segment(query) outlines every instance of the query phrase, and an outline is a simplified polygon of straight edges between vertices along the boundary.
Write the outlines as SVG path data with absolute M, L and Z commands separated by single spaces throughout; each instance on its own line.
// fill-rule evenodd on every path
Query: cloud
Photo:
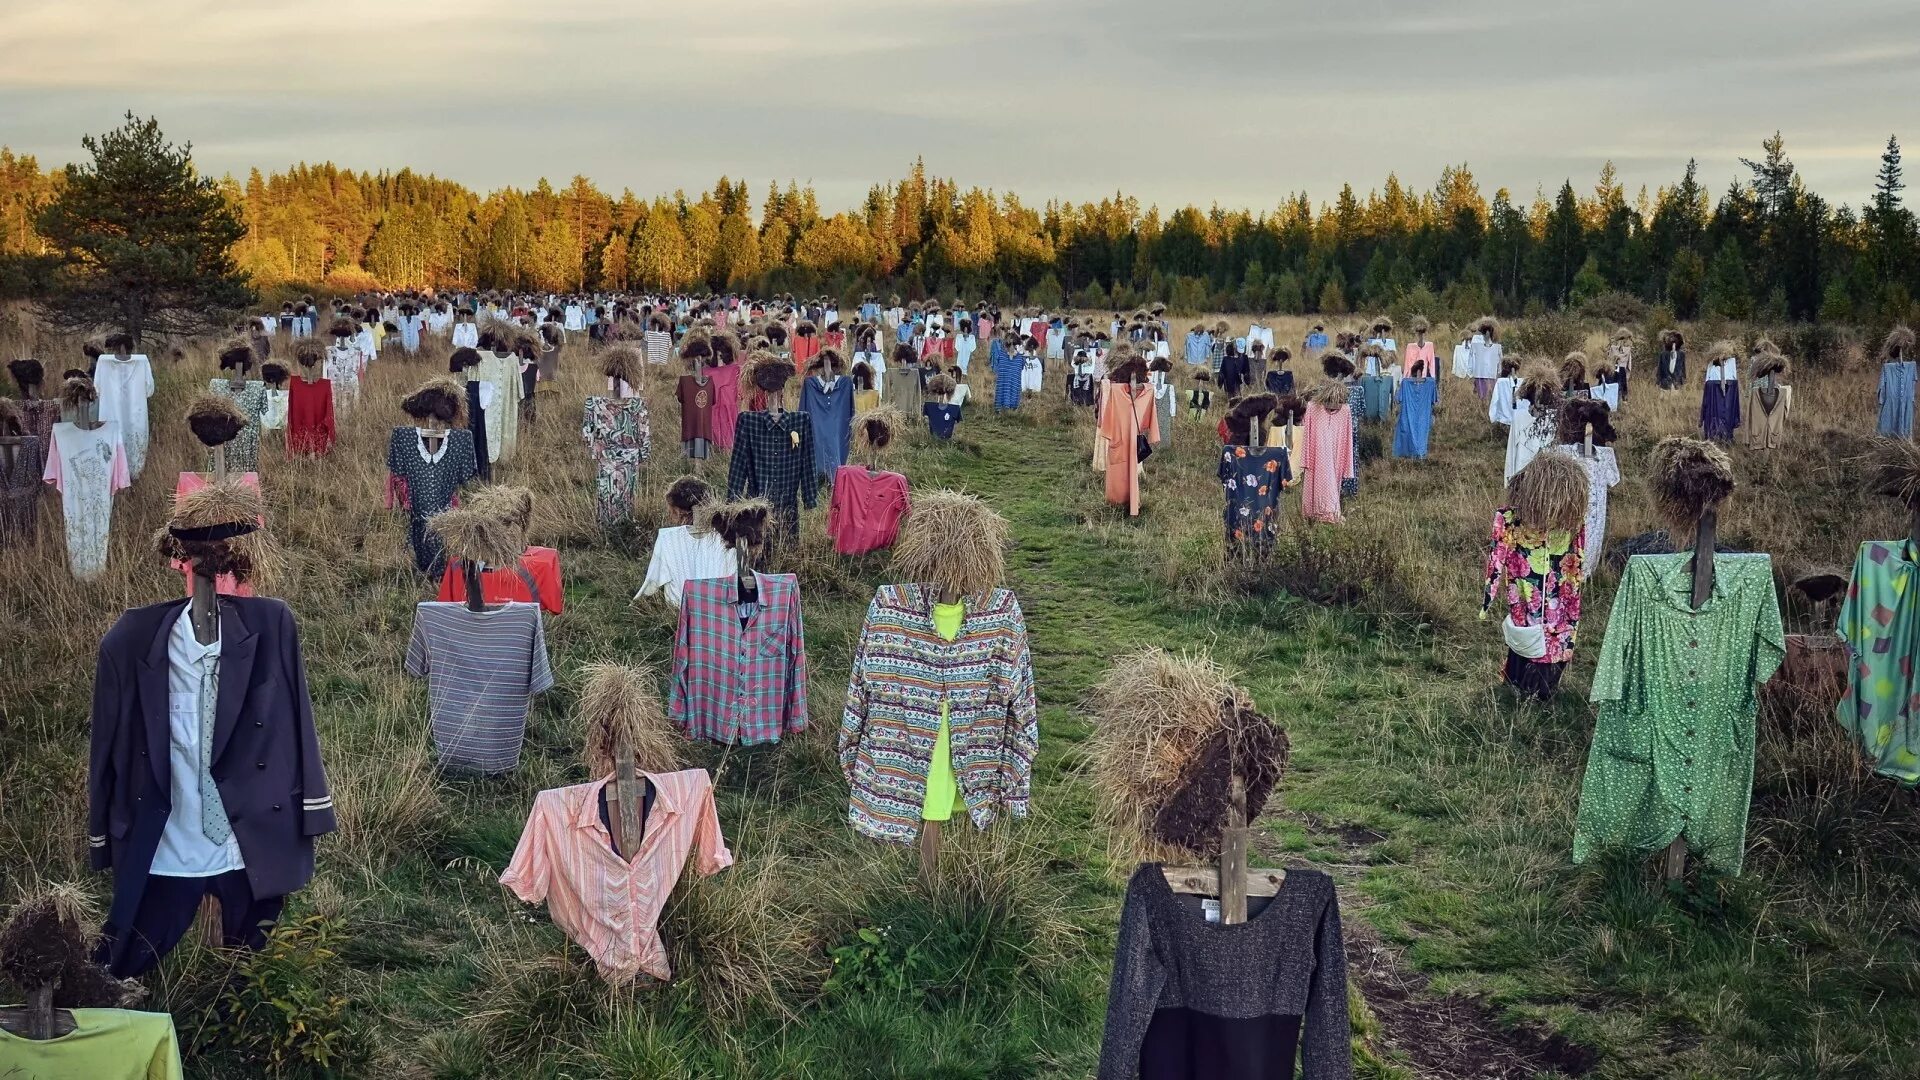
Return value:
M 1296 189 L 1328 200 L 1344 181 L 1366 190 L 1391 172 L 1424 189 L 1447 163 L 1469 162 L 1485 188 L 1585 187 L 1610 156 L 1629 188 L 1673 182 L 1693 155 L 1710 185 L 1722 185 L 1777 127 L 1817 191 L 1856 204 L 1868 190 L 1885 136 L 1913 118 L 1909 96 L 1888 91 L 1920 51 L 1920 7 L 1907 0 L 1678 4 L 1668 0 L 1621 0 L 1605 5 L 1486 0 L 1352 0 L 1333 6 L 1296 0 L 1191 0 L 1171 9 L 1159 0 L 824 0 L 804 7 L 785 0 L 580 0 L 534 9 L 504 0 L 329 0 L 236 5 L 205 0 L 13 0 L 0 27 L 0 105 L 12 147 L 57 164 L 77 156 L 79 136 L 111 127 L 125 109 L 156 116 L 211 172 L 282 168 L 300 158 L 371 169 L 411 166 L 485 188 L 586 173 L 607 189 L 651 193 L 703 189 L 719 176 L 814 181 L 827 208 L 847 206 L 924 155 L 931 170 L 1027 198 L 1095 199 L 1121 188 L 1149 203 L 1269 207 Z

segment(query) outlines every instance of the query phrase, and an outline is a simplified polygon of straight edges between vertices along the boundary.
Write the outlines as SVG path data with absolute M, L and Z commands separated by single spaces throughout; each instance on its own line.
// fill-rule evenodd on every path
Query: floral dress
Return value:
M 604 528 L 632 518 L 640 468 L 650 455 L 650 419 L 644 400 L 636 397 L 621 399 L 604 396 L 587 398 L 581 431 L 596 465 L 595 502 L 597 519 Z
M 258 465 L 261 422 L 268 412 L 269 398 L 265 384 L 257 380 L 245 382 L 241 390 L 235 391 L 228 380 L 216 378 L 209 383 L 210 393 L 229 398 L 248 419 L 248 423 L 233 440 L 225 445 L 226 468 L 233 472 L 248 472 L 257 470 Z M 211 462 L 212 452 L 209 450 L 209 472 L 212 468 Z
M 1287 449 L 1237 445 L 1224 448 L 1218 471 L 1225 496 L 1224 524 L 1228 553 L 1264 556 L 1270 552 L 1277 527 L 1281 490 L 1293 478 Z
M 1585 574 L 1581 556 L 1584 528 L 1578 533 L 1561 532 L 1545 533 L 1519 525 L 1515 509 L 1505 506 L 1494 512 L 1492 527 L 1492 547 L 1486 563 L 1486 583 L 1482 614 L 1491 609 L 1500 594 L 1501 579 L 1506 581 L 1507 616 L 1517 628 L 1540 627 L 1544 634 L 1545 654 L 1527 658 L 1541 664 L 1562 664 L 1571 659 L 1581 612 L 1581 588 Z

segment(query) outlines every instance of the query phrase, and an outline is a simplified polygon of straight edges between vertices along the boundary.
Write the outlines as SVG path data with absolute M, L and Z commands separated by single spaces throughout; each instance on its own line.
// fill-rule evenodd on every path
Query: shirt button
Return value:
M 1683 785 L 1683 792 L 1689 793 L 1693 790 L 1692 785 Z
M 264 770 L 267 766 L 265 762 L 257 762 L 257 769 Z
M 1698 648 L 1699 644 L 1698 639 L 1689 641 L 1689 648 Z
M 1696 707 L 1696 702 L 1690 699 L 1686 704 L 1688 708 L 1692 708 Z
M 281 804 L 273 804 L 271 808 L 274 811 L 280 811 L 282 808 Z
M 263 727 L 265 722 L 257 720 L 253 723 L 255 727 Z

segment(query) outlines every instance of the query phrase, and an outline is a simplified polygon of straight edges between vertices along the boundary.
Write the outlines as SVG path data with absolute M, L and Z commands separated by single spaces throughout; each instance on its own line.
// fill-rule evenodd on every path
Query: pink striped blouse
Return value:
M 643 774 L 656 790 L 637 857 L 629 863 L 615 854 L 610 833 L 599 817 L 599 793 L 612 779 L 540 792 L 502 882 L 526 903 L 546 902 L 551 919 L 593 958 L 602 976 L 618 984 L 643 973 L 666 981 L 672 977 L 666 951 L 655 926 L 690 854 L 696 854 L 695 871 L 705 877 L 733 864 L 719 826 L 710 777 L 704 768 L 663 774 Z

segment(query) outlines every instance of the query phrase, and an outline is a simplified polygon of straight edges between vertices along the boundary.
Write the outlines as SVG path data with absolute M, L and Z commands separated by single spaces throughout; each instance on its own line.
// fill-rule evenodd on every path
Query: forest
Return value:
M 328 163 L 220 180 L 246 229 L 233 257 L 263 291 L 444 288 L 459 286 L 563 291 L 639 289 L 859 294 L 1119 308 L 1160 300 L 1176 310 L 1333 314 L 1389 307 L 1465 316 L 1578 310 L 1611 318 L 1639 318 L 1659 304 L 1674 318 L 1714 317 L 1763 321 L 1879 322 L 1911 318 L 1920 280 L 1920 230 L 1906 205 L 1899 142 L 1890 137 L 1866 206 L 1838 206 L 1806 188 L 1777 132 L 1716 197 L 1692 161 L 1670 185 L 1628 193 L 1609 161 L 1585 192 L 1568 180 L 1524 198 L 1502 187 L 1488 199 L 1467 163 L 1445 167 L 1431 188 L 1420 190 L 1393 174 L 1363 196 L 1346 184 L 1330 203 L 1296 191 L 1265 210 L 1146 206 L 1120 191 L 1097 202 L 1030 204 L 1021 197 L 930 175 L 918 160 L 900 181 L 874 184 L 859 207 L 827 213 L 810 186 L 770 183 L 756 208 L 748 182 L 723 176 L 697 195 L 611 195 L 585 176 L 480 194 L 454 181 L 409 170 L 358 172 Z M 64 171 L 0 148 L 0 295 L 33 296 L 56 261 L 35 228 L 38 213 L 62 190 Z

